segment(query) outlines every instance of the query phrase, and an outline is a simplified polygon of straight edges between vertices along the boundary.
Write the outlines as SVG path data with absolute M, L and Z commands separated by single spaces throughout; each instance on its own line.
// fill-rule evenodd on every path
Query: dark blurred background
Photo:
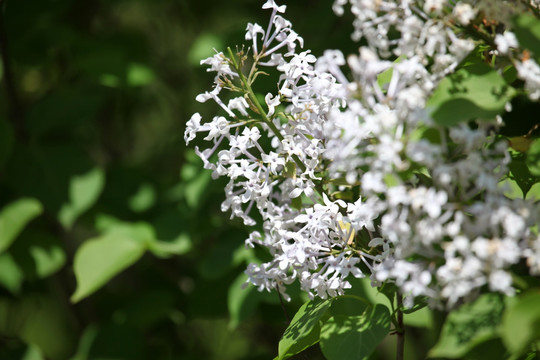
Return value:
M 1 57 L 0 124 L 0 359 L 274 359 L 277 354 L 277 345 L 288 321 L 305 298 L 293 289 L 293 301 L 282 307 L 277 294 L 261 294 L 251 287 L 241 290 L 246 264 L 266 256 L 243 248 L 243 242 L 250 230 L 220 211 L 224 181 L 212 181 L 191 148 L 185 146 L 183 136 L 185 123 L 195 111 L 208 119 L 219 110 L 211 104 L 198 104 L 194 96 L 211 88 L 213 75 L 199 65 L 200 59 L 244 42 L 246 22 L 259 22 L 265 29 L 269 13 L 260 9 L 263 1 L 236 0 L 215 2 L 191 0 L 0 0 L 1 13 L 0 32 Z M 332 0 L 288 1 L 287 17 L 317 56 L 326 48 L 340 48 L 353 53 L 357 45 L 350 43 L 351 19 L 337 18 L 331 11 Z M 258 91 L 262 94 L 276 89 L 275 80 L 262 80 Z M 86 276 L 88 286 L 73 297 L 80 277 Z M 320 359 L 317 348 L 298 359 Z

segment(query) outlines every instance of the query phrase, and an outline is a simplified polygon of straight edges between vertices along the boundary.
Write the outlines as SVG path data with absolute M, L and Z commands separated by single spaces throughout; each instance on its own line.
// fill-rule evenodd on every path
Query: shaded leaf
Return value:
M 531 292 L 520 297 L 513 303 L 509 307 L 505 312 L 503 317 L 501 335 L 504 343 L 510 352 L 514 354 L 522 354 L 532 342 L 540 339 L 540 292 Z
M 511 162 L 508 166 L 510 170 L 512 179 L 515 181 L 520 188 L 522 192 L 524 197 L 525 197 L 533 185 L 540 182 L 540 176 L 533 175 L 529 169 L 526 162 L 527 158 L 525 154 L 521 154 L 514 155 Z
M 540 176 L 540 140 L 535 140 L 529 148 L 526 157 L 526 164 L 531 174 L 536 176 Z
M 484 341 L 477 342 L 475 346 L 466 354 L 465 358 L 468 360 L 482 360 L 486 359 L 495 360 L 501 360 L 510 358 L 508 352 L 504 346 L 500 337 L 488 338 Z
M 502 316 L 504 308 L 504 303 L 501 295 L 495 294 L 484 294 L 473 302 L 462 306 L 458 309 L 451 312 L 448 316 L 443 326 L 438 342 L 429 352 L 429 357 L 463 358 L 465 354 L 480 343 L 498 336 L 498 329 Z
M 367 309 L 363 315 L 349 316 L 340 315 L 334 316 L 324 323 L 321 329 L 320 338 L 320 344 L 322 352 L 328 360 L 357 359 L 357 360 L 368 359 L 378 345 L 389 333 L 391 321 L 389 309 L 380 303 Z
M 540 21 L 535 16 L 525 13 L 516 16 L 513 20 L 513 26 L 512 30 L 515 34 L 517 38 L 520 45 L 525 48 L 533 52 L 537 60 L 540 56 Z
M 234 281 L 229 288 L 227 303 L 230 317 L 229 327 L 234 329 L 244 320 L 252 314 L 260 299 L 257 289 L 253 286 L 244 286 L 247 280 L 247 275 L 241 273 Z
M 38 347 L 45 357 L 49 359 L 66 359 L 73 353 L 76 342 L 76 333 L 73 328 L 62 305 L 52 298 L 40 296 L 30 296 L 14 301 L 3 298 L 0 298 L 0 334 L 17 337 L 28 344 L 32 344 Z
M 356 296 L 352 296 L 344 295 L 346 296 L 336 297 L 331 306 L 329 311 L 332 316 L 359 316 L 364 314 L 367 307 L 371 305 L 369 301 L 363 298 Z

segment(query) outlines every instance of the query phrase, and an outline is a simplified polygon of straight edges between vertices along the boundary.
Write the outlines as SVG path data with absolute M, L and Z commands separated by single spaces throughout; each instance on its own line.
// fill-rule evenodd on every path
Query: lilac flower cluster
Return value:
M 480 122 L 474 128 L 464 123 L 447 129 L 433 122 L 425 104 L 441 79 L 453 72 L 475 46 L 474 41 L 457 30 L 469 25 L 481 12 L 503 21 L 510 2 L 431 0 L 335 0 L 333 9 L 339 16 L 349 6 L 355 17 L 353 39 L 367 41 L 358 54 L 345 57 L 339 50 L 328 50 L 318 59 L 308 50 L 302 51 L 303 40 L 282 15 L 287 8 L 269 0 L 262 6 L 272 12 L 268 27 L 248 23 L 245 39 L 250 43 L 250 50 L 216 54 L 200 63 L 216 74 L 213 89 L 197 96 L 199 102 L 214 100 L 225 113 L 204 123 L 199 113 L 194 114 L 187 124 L 185 138 L 188 143 L 202 131 L 210 144 L 207 149 L 194 149 L 215 178 L 224 176 L 228 178 L 222 210 L 242 219 L 247 226 L 256 225 L 252 212 L 258 212 L 262 218 L 262 233 L 254 230 L 246 241 L 246 246 L 265 246 L 273 257 L 270 262 L 249 265 L 247 272 L 250 282 L 262 290 L 276 289 L 287 298 L 286 286 L 297 280 L 309 295 L 323 298 L 340 295 L 351 286 L 347 278 L 369 276 L 375 286 L 387 281 L 395 282 L 411 306 L 417 296 L 427 296 L 433 304 L 453 305 L 485 289 L 512 295 L 514 290 L 509 267 L 525 259 L 532 273 L 540 274 L 540 238 L 530 228 L 539 221 L 540 208 L 532 202 L 506 198 L 500 180 L 508 172 L 509 156 L 506 143 L 492 133 L 496 125 Z M 513 33 L 508 30 L 494 38 L 498 53 L 512 59 L 530 97 L 540 98 L 540 68 L 534 60 L 521 58 L 519 45 Z M 268 93 L 262 102 L 251 88 L 264 67 L 274 67 L 279 73 L 277 93 Z M 237 95 L 225 103 L 224 90 Z M 391 30 L 400 32 L 400 36 L 389 36 Z

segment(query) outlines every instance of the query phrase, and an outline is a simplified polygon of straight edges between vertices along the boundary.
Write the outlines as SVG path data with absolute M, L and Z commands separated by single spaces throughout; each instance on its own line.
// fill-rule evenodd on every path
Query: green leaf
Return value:
M 432 109 L 431 115 L 436 122 L 442 125 L 449 126 L 474 119 L 489 120 L 504 111 L 504 106 L 517 93 L 514 89 L 506 84 L 505 80 L 494 70 L 486 64 L 479 63 L 461 69 L 441 81 L 427 103 L 427 107 Z
M 373 305 L 377 304 L 381 304 L 389 308 L 392 306 L 392 302 L 377 288 L 372 286 L 369 277 L 362 278 L 352 278 L 348 281 L 352 284 L 352 288 L 347 290 L 346 294 L 351 295 L 355 295 L 365 299 L 369 301 Z
M 427 307 L 423 307 L 418 310 L 408 314 L 404 315 L 404 324 L 407 326 L 419 327 L 424 328 L 433 328 L 433 312 Z
M 253 286 L 244 286 L 247 280 L 247 276 L 242 272 L 234 281 L 229 288 L 227 303 L 230 317 L 229 327 L 232 329 L 236 328 L 240 323 L 251 315 L 260 300 L 257 289 Z
M 97 200 L 103 189 L 105 181 L 105 175 L 103 170 L 96 167 L 84 174 L 74 176 L 70 179 L 69 188 L 69 203 L 63 205 L 58 215 L 61 223 L 65 228 L 70 228 L 78 217 L 92 206 Z
M 199 66 L 201 60 L 209 57 L 214 55 L 215 53 L 214 49 L 222 49 L 224 45 L 221 37 L 210 33 L 206 33 L 198 36 L 193 43 L 188 53 L 188 59 L 191 65 Z
M 137 191 L 129 200 L 129 206 L 131 210 L 137 213 L 143 212 L 151 208 L 155 204 L 156 200 L 156 192 L 155 187 L 148 183 L 145 183 L 140 185 L 139 189 Z
M 519 297 L 515 302 L 510 305 L 504 314 L 502 324 L 501 335 L 504 343 L 510 352 L 514 354 L 520 354 L 527 350 L 533 341 L 540 339 L 540 292 L 531 292 Z
M 5 206 L 0 213 L 0 253 L 4 252 L 11 244 L 29 222 L 42 213 L 42 207 L 40 202 L 32 198 L 22 198 Z
M 344 316 L 359 315 L 363 315 L 367 307 L 372 305 L 368 300 L 358 296 L 350 295 L 346 295 L 336 298 L 334 300 L 329 310 L 332 316 Z
M 36 346 L 32 344 L 30 344 L 24 356 L 21 360 L 46 360 L 40 349 Z
M 14 301 L 4 298 L 0 298 L 0 334 L 19 338 L 26 343 L 34 345 L 38 347 L 46 359 L 68 359 L 70 355 L 74 353 L 76 342 L 76 332 L 63 306 L 54 297 L 36 296 L 27 296 Z
M 206 249 L 206 253 L 202 258 L 199 264 L 199 273 L 203 278 L 210 279 L 214 279 L 222 277 L 239 264 L 235 264 L 235 253 L 240 249 L 246 248 L 243 241 L 247 236 L 246 234 L 240 231 L 231 231 L 233 230 L 220 234 L 220 242 Z
M 540 201 L 540 182 L 538 182 L 533 185 L 528 192 L 525 198 L 528 200 L 536 201 Z
M 24 232 L 21 236 L 11 247 L 9 252 L 18 268 L 23 271 L 25 279 L 31 281 L 48 277 L 62 268 L 66 261 L 66 255 L 64 251 L 64 245 L 58 236 L 52 235 L 42 228 L 35 227 Z
M 31 255 L 34 260 L 36 267 L 35 271 L 39 278 L 44 278 L 49 276 L 53 274 L 59 270 L 65 263 L 66 257 L 64 252 L 62 248 L 56 243 L 54 246 L 47 248 L 39 246 L 34 246 L 28 249 Z
M 77 302 L 93 293 L 105 284 L 116 275 L 130 266 L 141 258 L 148 246 L 155 238 L 149 225 L 141 223 L 130 225 L 121 225 L 114 227 L 104 235 L 88 240 L 80 246 L 75 255 L 74 260 L 74 270 L 77 281 L 77 287 L 75 292 L 71 298 L 71 302 Z
M 320 298 L 304 303 L 295 315 L 279 343 L 279 360 L 286 359 L 294 355 L 315 344 L 319 341 L 320 328 L 319 321 L 329 308 L 333 299 L 322 300 Z
M 438 342 L 429 352 L 429 357 L 462 358 L 470 350 L 479 344 L 485 341 L 498 336 L 498 328 L 501 321 L 504 305 L 502 296 L 495 294 L 486 294 L 481 296 L 473 302 L 462 306 L 449 314 L 443 326 Z
M 535 16 L 523 13 L 517 16 L 513 20 L 513 25 L 512 30 L 515 34 L 517 38 L 520 45 L 525 48 L 533 52 L 537 60 L 540 56 L 540 20 L 535 17 Z
M 256 308 L 261 302 L 273 304 L 279 304 L 279 297 L 277 292 L 258 291 L 256 287 L 251 284 L 247 284 L 248 277 L 242 272 L 232 283 L 229 288 L 227 302 L 230 319 L 229 324 L 229 329 L 234 329 L 243 321 L 250 318 Z
M 510 170 L 512 178 L 517 184 L 520 188 L 524 196 L 525 197 L 534 184 L 540 182 L 540 176 L 536 176 L 531 173 L 526 161 L 527 161 L 527 155 L 520 153 L 512 156 L 512 161 L 508 166 Z
M 155 256 L 165 258 L 175 255 L 183 255 L 187 253 L 192 250 L 193 246 L 192 240 L 186 233 L 182 233 L 174 239 L 170 241 L 165 241 L 157 240 L 153 241 L 148 244 L 148 248 Z
M 152 69 L 147 66 L 137 63 L 133 63 L 128 66 L 127 73 L 127 81 L 128 85 L 133 86 L 144 86 L 149 84 L 154 81 L 155 75 Z
M 488 337 L 485 341 L 481 341 L 475 342 L 476 345 L 466 354 L 464 358 L 468 360 L 482 360 L 486 359 L 495 360 L 505 360 L 509 359 L 508 352 L 505 347 L 500 337 L 494 337 L 490 338 Z
M 540 140 L 535 140 L 530 147 L 526 155 L 526 164 L 531 174 L 536 176 L 540 176 Z
M 385 89 L 390 82 L 392 78 L 394 67 L 391 67 L 377 75 L 377 82 L 379 86 L 381 89 Z M 402 55 L 397 58 L 397 59 L 393 61 L 393 64 L 396 64 L 400 62 L 407 57 Z
M 24 274 L 9 252 L 0 255 L 0 283 L 4 288 L 8 290 L 13 294 L 18 294 L 21 288 L 22 283 L 24 280 Z
M 211 173 L 208 171 L 201 171 L 198 175 L 194 180 L 190 182 L 185 184 L 185 189 L 184 193 L 187 205 L 191 208 L 195 208 L 201 204 L 203 200 L 201 200 L 206 193 L 208 189 L 208 185 L 211 180 Z
M 338 315 L 331 318 L 325 322 L 321 329 L 320 338 L 320 346 L 323 353 L 328 360 L 332 360 L 353 359 L 357 360 L 368 359 L 377 346 L 389 333 L 391 321 L 390 317 L 390 313 L 387 307 L 379 304 L 368 308 L 363 315 L 351 316 Z
M 498 187 L 502 189 L 504 189 L 504 194 L 507 198 L 512 199 L 522 199 L 524 198 L 523 193 L 521 189 L 515 180 L 507 177 L 498 183 Z

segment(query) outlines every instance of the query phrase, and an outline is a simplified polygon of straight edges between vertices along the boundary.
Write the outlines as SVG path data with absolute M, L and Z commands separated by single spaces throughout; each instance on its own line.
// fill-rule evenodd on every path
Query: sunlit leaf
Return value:
M 427 103 L 427 107 L 431 109 L 431 115 L 438 124 L 449 126 L 474 119 L 489 120 L 504 111 L 505 104 L 517 93 L 512 87 L 508 86 L 503 78 L 493 69 L 485 64 L 480 63 L 462 68 L 455 73 L 444 78 L 439 84 Z
M 151 208 L 155 204 L 156 198 L 156 191 L 154 187 L 150 184 L 144 182 L 139 188 L 135 194 L 129 199 L 129 206 L 132 211 L 137 212 L 143 212 Z
M 523 197 L 523 193 L 521 189 L 515 180 L 510 178 L 505 178 L 505 179 L 498 183 L 498 187 L 502 189 L 504 189 L 504 195 L 510 199 L 522 199 Z
M 0 255 L 0 285 L 9 291 L 14 294 L 18 294 L 21 288 L 22 284 L 24 280 L 24 274 L 9 252 L 7 252 Z
M 92 206 L 97 200 L 103 189 L 105 181 L 105 175 L 103 170 L 97 167 L 84 174 L 73 176 L 70 181 L 69 186 L 69 203 L 63 205 L 59 213 L 59 217 L 60 221 L 65 228 L 70 228 L 78 217 Z
M 42 213 L 42 207 L 40 202 L 32 198 L 22 198 L 5 206 L 0 213 L 0 253 L 4 252 L 11 244 L 29 222 Z
M 145 65 L 136 63 L 133 63 L 128 66 L 127 73 L 127 81 L 128 85 L 133 86 L 144 86 L 149 84 L 154 81 L 155 75 L 152 69 Z
M 513 155 L 511 163 L 508 166 L 510 170 L 512 178 L 517 184 L 520 188 L 525 197 L 534 184 L 540 182 L 540 176 L 535 175 L 531 173 L 530 168 L 527 164 L 527 159 L 526 154 Z
M 538 182 L 533 185 L 527 193 L 526 198 L 527 200 L 540 201 L 540 182 Z
M 24 355 L 24 357 L 20 360 L 46 360 L 46 359 L 41 351 L 38 346 L 31 344 L 30 344 L 27 349 L 27 350 Z
M 39 278 L 44 278 L 50 276 L 56 272 L 64 265 L 66 260 L 66 256 L 64 251 L 58 243 L 50 247 L 33 246 L 28 249 L 35 263 L 35 269 L 36 273 Z
M 279 353 L 278 360 L 286 359 L 294 355 L 315 344 L 319 341 L 320 329 L 319 321 L 329 308 L 332 302 L 331 299 L 325 300 L 319 299 L 315 299 L 304 304 L 295 315 L 279 343 Z
M 224 45 L 222 40 L 220 37 L 210 33 L 206 33 L 200 35 L 196 38 L 188 52 L 188 56 L 189 62 L 193 65 L 199 65 L 200 60 L 214 55 L 215 53 L 214 49 L 219 51 L 223 49 Z
M 182 255 L 187 253 L 193 248 L 193 244 L 190 237 L 186 233 L 182 233 L 174 239 L 170 241 L 166 241 L 158 240 L 153 241 L 148 244 L 148 250 L 158 257 L 169 257 L 175 255 Z
M 104 235 L 88 240 L 81 245 L 77 251 L 74 258 L 74 270 L 77 281 L 77 288 L 71 299 L 72 302 L 77 302 L 93 293 L 105 284 L 116 275 L 139 260 L 146 250 L 149 244 L 155 238 L 150 227 L 145 224 L 136 224 L 131 226 L 123 225 L 113 228 Z

